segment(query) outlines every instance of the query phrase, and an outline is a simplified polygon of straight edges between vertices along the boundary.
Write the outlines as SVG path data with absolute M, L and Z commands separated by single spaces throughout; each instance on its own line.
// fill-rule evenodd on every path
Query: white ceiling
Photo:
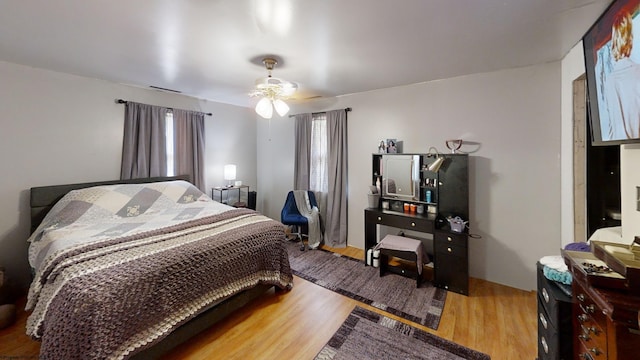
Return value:
M 257 78 L 267 76 L 261 60 L 264 55 L 275 55 L 281 60 L 274 70 L 274 76 L 299 83 L 298 99 L 322 96 L 335 96 L 458 76 L 560 60 L 577 42 L 609 4 L 609 0 L 253 0 L 1 0 L 0 5 L 0 60 L 46 69 L 144 87 L 153 86 L 178 90 L 195 97 L 248 107 L 256 101 L 247 96 Z

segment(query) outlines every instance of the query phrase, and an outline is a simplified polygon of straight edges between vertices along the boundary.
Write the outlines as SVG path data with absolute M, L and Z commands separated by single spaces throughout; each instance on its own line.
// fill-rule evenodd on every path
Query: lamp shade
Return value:
M 224 180 L 226 180 L 230 181 L 235 180 L 236 176 L 236 165 L 232 164 L 226 164 L 228 165 L 224 165 L 223 176 L 224 176 Z
M 273 108 L 270 99 L 266 97 L 263 97 L 257 104 L 255 108 L 256 113 L 262 117 L 268 119 L 272 117 L 273 112 Z
M 281 117 L 286 115 L 289 111 L 290 109 L 288 105 L 281 99 L 277 99 L 273 101 L 273 105 L 276 111 Z
M 444 161 L 444 157 L 442 157 L 438 156 L 435 161 L 428 166 L 428 170 L 434 172 L 438 172 L 441 167 Z
M 429 148 L 427 156 L 431 157 L 432 156 L 436 158 L 435 161 L 428 165 L 427 169 L 430 171 L 435 172 L 439 171 L 444 162 L 445 158 L 441 156 L 436 148 L 432 146 L 432 147 Z

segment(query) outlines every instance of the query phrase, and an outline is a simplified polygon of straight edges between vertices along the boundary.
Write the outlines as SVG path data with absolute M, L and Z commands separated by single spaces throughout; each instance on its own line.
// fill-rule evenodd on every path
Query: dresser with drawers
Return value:
M 433 282 L 434 286 L 442 288 L 466 295 L 469 295 L 469 267 L 468 244 L 468 234 L 464 233 L 457 233 L 450 231 L 446 227 L 435 231 L 434 236 L 434 277 Z
M 573 349 L 576 359 L 609 360 L 635 360 L 640 359 L 640 297 L 626 290 L 609 288 L 605 286 L 607 281 L 606 277 L 599 278 L 592 276 L 588 276 L 584 264 L 597 261 L 591 253 L 582 254 L 578 253 L 565 252 L 565 259 L 573 276 L 572 290 L 573 296 L 572 322 L 573 326 Z
M 560 360 L 564 359 L 568 360 L 573 358 L 572 343 L 573 339 L 571 287 L 551 281 L 544 276 L 542 264 L 537 263 L 537 275 L 538 311 L 537 317 L 538 321 L 538 360 Z

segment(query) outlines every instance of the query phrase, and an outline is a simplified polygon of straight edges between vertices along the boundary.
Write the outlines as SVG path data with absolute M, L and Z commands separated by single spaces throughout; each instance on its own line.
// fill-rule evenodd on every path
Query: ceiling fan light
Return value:
M 270 99 L 263 97 L 256 105 L 255 110 L 257 114 L 264 118 L 269 119 L 272 117 L 273 113 L 273 108 Z
M 276 111 L 281 117 L 286 115 L 289 111 L 290 109 L 288 105 L 281 99 L 277 99 L 273 101 L 273 107 L 274 107 Z

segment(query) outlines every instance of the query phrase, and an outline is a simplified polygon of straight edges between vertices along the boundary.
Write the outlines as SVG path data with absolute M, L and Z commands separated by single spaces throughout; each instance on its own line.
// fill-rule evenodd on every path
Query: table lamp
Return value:
M 226 164 L 228 165 L 224 165 L 224 170 L 223 172 L 224 176 L 224 180 L 227 180 L 228 182 L 227 186 L 229 187 L 233 186 L 233 181 L 235 180 L 236 176 L 236 165 L 232 164 Z

